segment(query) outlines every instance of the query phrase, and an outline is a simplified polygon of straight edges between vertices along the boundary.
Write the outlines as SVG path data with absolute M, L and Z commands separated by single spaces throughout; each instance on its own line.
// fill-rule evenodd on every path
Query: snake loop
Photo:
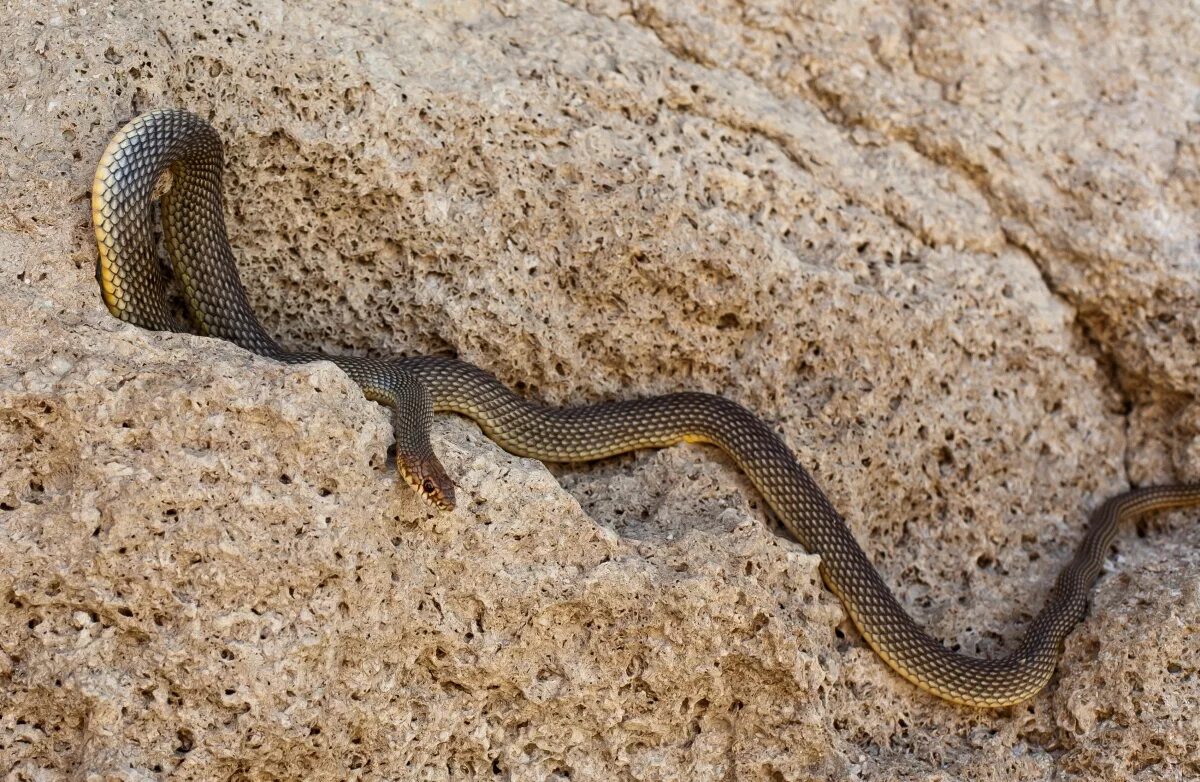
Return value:
M 100 159 L 93 186 L 93 219 L 99 252 L 98 276 L 105 304 L 115 317 L 148 329 L 175 330 L 151 244 L 151 202 L 160 194 L 164 242 L 195 328 L 201 332 L 286 363 L 332 360 L 362 387 L 366 396 L 393 408 L 398 470 L 417 491 L 441 508 L 454 506 L 453 485 L 433 453 L 428 434 L 433 411 L 451 411 L 474 419 L 488 436 L 509 452 L 546 461 L 577 462 L 598 459 L 636 449 L 661 447 L 684 441 L 713 443 L 728 452 L 797 540 L 821 558 L 820 572 L 870 646 L 894 670 L 923 689 L 952 702 L 977 707 L 1000 707 L 1032 698 L 1051 679 L 1066 636 L 1086 613 L 1089 593 L 1120 522 L 1146 512 L 1200 505 L 1200 483 L 1142 488 L 1109 499 L 1095 511 L 1073 560 L 1062 570 L 1049 599 L 1012 655 L 992 661 L 953 653 L 915 624 L 887 587 L 837 511 L 773 429 L 746 409 L 717 395 L 685 393 L 571 408 L 548 408 L 520 398 L 485 371 L 462 361 L 437 357 L 374 359 L 285 351 L 265 332 L 248 304 L 226 236 L 221 199 L 222 146 L 216 131 L 201 118 L 181 110 L 161 109 L 138 116 L 117 133 Z

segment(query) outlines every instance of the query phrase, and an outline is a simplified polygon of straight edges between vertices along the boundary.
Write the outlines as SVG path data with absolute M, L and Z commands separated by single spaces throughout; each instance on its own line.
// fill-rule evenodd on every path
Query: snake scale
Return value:
M 1086 613 L 1089 594 L 1120 522 L 1145 512 L 1200 505 L 1200 483 L 1140 488 L 1107 500 L 1094 512 L 1078 551 L 1060 574 L 1048 600 L 1015 651 L 1000 660 L 977 659 L 950 651 L 915 624 L 890 591 L 834 507 L 772 428 L 742 406 L 713 394 L 680 393 L 579 407 L 550 408 L 520 398 L 485 371 L 459 360 L 437 357 L 375 359 L 283 350 L 263 329 L 249 305 L 227 239 L 222 210 L 222 144 L 215 130 L 201 118 L 182 110 L 160 109 L 136 117 L 116 134 L 100 160 L 93 184 L 92 212 L 99 253 L 97 272 L 106 306 L 116 318 L 151 330 L 177 330 L 159 273 L 153 238 L 153 200 L 160 200 L 163 240 L 196 331 L 286 363 L 331 360 L 361 386 L 366 396 L 392 408 L 398 471 L 425 498 L 444 510 L 454 506 L 454 486 L 436 458 L 428 437 L 434 411 L 449 411 L 470 417 L 502 448 L 522 456 L 557 462 L 582 462 L 643 448 L 663 447 L 683 441 L 715 444 L 726 451 L 751 480 L 788 531 L 808 550 L 820 556 L 822 579 L 841 601 L 871 648 L 903 677 L 943 699 L 974 707 L 998 707 L 1021 702 L 1040 691 L 1052 676 L 1066 636 Z

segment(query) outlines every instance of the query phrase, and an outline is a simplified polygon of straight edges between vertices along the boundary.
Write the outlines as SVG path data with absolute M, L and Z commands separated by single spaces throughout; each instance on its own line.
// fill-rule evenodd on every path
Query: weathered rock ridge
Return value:
M 196 5 L 41 1 L 3 7 L 0 187 L 0 773 L 13 780 L 102 779 L 1173 780 L 1200 777 L 1200 540 L 1196 512 L 1171 514 L 1123 532 L 1088 619 L 1069 639 L 1058 678 L 1032 703 L 988 714 L 946 705 L 900 680 L 869 651 L 817 577 L 817 559 L 771 531 L 761 501 L 719 452 L 690 445 L 579 468 L 550 467 L 504 454 L 467 421 L 439 418 L 435 444 L 461 489 L 457 511 L 435 514 L 396 481 L 387 463 L 388 417 L 329 363 L 287 368 L 212 339 L 137 330 L 110 319 L 97 297 L 88 195 L 96 160 L 113 132 L 140 110 L 174 104 L 207 116 L 226 138 L 229 230 L 253 304 L 269 330 L 288 345 L 377 354 L 453 352 L 547 403 L 578 403 L 689 388 L 727 394 L 773 422 L 826 489 L 901 600 L 932 633 L 972 655 L 1011 651 L 1072 550 L 1088 510 L 1130 484 L 1200 478 L 1200 58 L 1200 20 L 1184 3 L 1040 4 L 1035 11 L 983 2 L 839 3 L 616 2 L 285 5 L 218 0 Z

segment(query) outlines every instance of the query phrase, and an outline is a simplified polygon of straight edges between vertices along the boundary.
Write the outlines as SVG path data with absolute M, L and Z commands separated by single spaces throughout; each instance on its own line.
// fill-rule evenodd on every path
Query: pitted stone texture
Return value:
M 469 424 L 445 420 L 437 428 L 439 451 L 460 484 L 461 509 L 451 514 L 430 511 L 385 468 L 388 419 L 330 364 L 288 369 L 204 340 L 95 328 L 70 341 L 14 335 L 16 367 L 1 378 L 0 446 L 14 457 L 0 477 L 1 504 L 0 752 L 19 778 L 83 768 L 114 774 L 123 769 L 209 779 L 242 773 L 280 778 L 431 777 L 608 778 L 639 769 L 644 778 L 667 779 L 685 765 L 702 777 L 761 776 L 768 767 L 824 776 L 840 774 L 845 760 L 829 755 L 819 709 L 789 705 L 789 692 L 820 693 L 832 684 L 823 658 L 840 612 L 819 585 L 816 562 L 746 518 L 733 532 L 640 550 L 592 522 L 539 464 L 502 454 Z M 123 344 L 137 352 L 136 368 L 106 351 Z M 205 359 L 183 373 L 178 359 L 189 351 Z
M 771 419 L 831 495 L 888 581 L 922 624 L 970 654 L 1011 651 L 1077 539 L 1086 510 L 1127 483 L 1200 476 L 1197 388 L 1197 19 L 1184 8 L 1144 1 L 1092 10 L 1060 3 L 1031 13 L 989 3 L 523 3 L 252 5 L 39 3 L 0 11 L 6 93 L 0 127 L 0 695 L 0 755 L 17 774 L 261 776 L 571 779 L 915 779 L 1188 778 L 1200 728 L 1167 715 L 1167 704 L 1197 709 L 1189 679 L 1169 673 L 1192 609 L 1185 597 L 1198 571 L 1179 535 L 1197 516 L 1179 513 L 1132 546 L 1126 532 L 1114 570 L 1131 578 L 1129 605 L 1103 602 L 1072 640 L 1053 689 L 1027 706 L 987 715 L 945 706 L 897 679 L 847 626 L 834 638 L 837 603 L 814 583 L 814 561 L 762 531 L 762 506 L 725 462 L 694 446 L 556 474 L 596 518 L 593 522 L 540 466 L 500 454 L 469 425 L 439 423 L 436 446 L 472 500 L 452 516 L 435 516 L 396 488 L 384 460 L 386 418 L 329 366 L 286 370 L 201 339 L 153 337 L 119 327 L 99 306 L 86 195 L 98 154 L 121 123 L 150 106 L 181 105 L 211 119 L 226 140 L 229 230 L 254 305 L 270 331 L 292 346 L 385 353 L 452 350 L 543 401 L 576 403 L 687 388 L 725 393 Z M 1135 736 L 1167 731 L 1151 755 L 1108 740 L 1115 724 Z M 1123 656 L 1124 676 L 1103 678 L 1105 654 Z M 1163 651 L 1142 650 L 1142 638 L 1162 632 Z
M 1172 528 L 1153 524 L 1145 538 L 1136 538 L 1123 547 L 1129 558 L 1142 564 L 1116 571 L 1098 590 L 1094 603 L 1095 617 L 1083 626 L 1062 662 L 1060 690 L 1053 696 L 1055 720 L 1064 728 L 1063 778 L 1075 780 L 1122 778 L 1134 780 L 1193 779 L 1200 775 L 1200 744 L 1195 739 L 1196 704 L 1200 702 L 1200 591 L 1200 539 L 1193 516 L 1175 514 L 1175 535 L 1164 541 L 1159 538 Z

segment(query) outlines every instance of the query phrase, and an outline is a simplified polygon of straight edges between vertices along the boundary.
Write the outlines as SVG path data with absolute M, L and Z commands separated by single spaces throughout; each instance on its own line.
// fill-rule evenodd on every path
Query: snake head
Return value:
M 420 457 L 398 453 L 396 459 L 397 470 L 406 483 L 419 495 L 436 508 L 446 511 L 453 510 L 455 506 L 455 485 L 436 457 Z

